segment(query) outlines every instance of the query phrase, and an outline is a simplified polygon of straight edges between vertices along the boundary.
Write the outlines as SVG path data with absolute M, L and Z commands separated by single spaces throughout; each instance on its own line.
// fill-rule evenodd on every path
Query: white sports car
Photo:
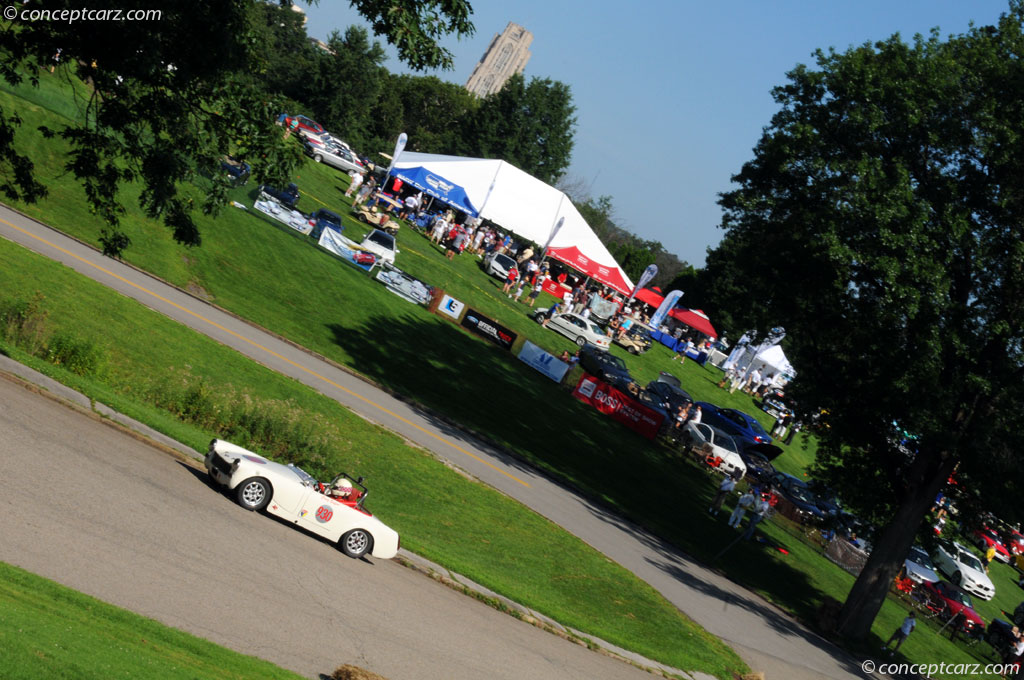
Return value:
M 685 427 L 684 436 L 695 453 L 700 455 L 702 459 L 714 468 L 728 475 L 736 475 L 738 479 L 746 475 L 747 467 L 739 453 L 735 440 L 729 435 L 714 427 L 704 423 L 696 423 L 688 422 Z
M 292 464 L 282 465 L 226 441 L 212 440 L 205 458 L 205 467 L 213 480 L 233 492 L 237 501 L 243 508 L 256 511 L 262 510 L 298 525 L 337 544 L 342 553 L 354 558 L 367 554 L 384 559 L 394 558 L 399 547 L 399 535 L 362 507 L 368 490 L 361 484 L 362 478 L 352 481 L 348 475 L 339 475 L 329 484 L 320 483 L 306 472 Z
M 964 546 L 956 542 L 940 540 L 932 559 L 937 569 L 945 574 L 951 581 L 970 593 L 984 600 L 990 600 L 994 597 L 995 589 L 980 560 Z

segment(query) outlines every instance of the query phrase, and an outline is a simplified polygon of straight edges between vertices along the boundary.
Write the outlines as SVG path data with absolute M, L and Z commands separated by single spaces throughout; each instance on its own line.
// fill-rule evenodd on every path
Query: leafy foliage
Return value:
M 864 516 L 887 525 L 848 600 L 839 624 L 846 633 L 863 637 L 936 494 L 954 469 L 963 488 L 976 488 L 990 508 L 1008 514 L 1017 512 L 1005 490 L 1024 480 L 1012 445 L 1024 412 L 1024 231 L 1020 185 L 1024 116 L 1018 92 L 1024 77 L 1024 6 L 1015 0 L 999 24 L 940 41 L 937 32 L 905 44 L 898 36 L 843 52 L 816 52 L 817 70 L 799 65 L 773 94 L 780 107 L 756 148 L 754 157 L 734 179 L 740 187 L 722 196 L 727 237 L 707 266 L 717 300 L 736 320 L 761 327 L 782 324 L 788 329 L 787 350 L 800 375 L 791 392 L 805 408 L 828 409 L 827 428 L 821 428 L 818 475 L 844 492 L 844 499 Z M 900 428 L 920 437 L 908 456 L 897 448 Z

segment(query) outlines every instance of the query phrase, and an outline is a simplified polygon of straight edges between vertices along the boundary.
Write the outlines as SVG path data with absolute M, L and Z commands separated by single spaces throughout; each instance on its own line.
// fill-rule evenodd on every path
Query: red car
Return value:
M 973 609 L 973 604 L 969 595 L 958 588 L 943 581 L 936 582 L 924 582 L 919 587 L 923 588 L 933 602 L 946 604 L 946 612 L 940 615 L 944 619 L 948 619 L 962 613 L 963 617 L 960 626 L 964 632 L 971 633 L 977 630 L 984 630 L 985 626 L 984 622 Z
M 1009 550 L 1012 555 L 1024 554 L 1024 536 L 1018 531 L 1012 529 L 1008 529 L 1002 532 L 1002 541 L 1004 546 Z
M 987 527 L 983 527 L 974 531 L 972 535 L 973 541 L 979 548 L 987 553 L 990 547 L 995 546 L 995 559 L 1008 564 L 1011 558 L 1010 553 L 1004 545 L 999 535 L 993 530 Z
M 305 116 L 300 115 L 285 117 L 284 122 L 285 129 L 293 130 L 298 133 L 303 132 L 317 136 L 322 135 L 325 131 L 322 125 Z

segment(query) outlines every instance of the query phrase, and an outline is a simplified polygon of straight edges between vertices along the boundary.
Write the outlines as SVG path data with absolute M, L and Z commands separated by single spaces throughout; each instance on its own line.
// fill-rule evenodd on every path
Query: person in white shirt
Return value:
M 708 512 L 714 516 L 718 515 L 725 499 L 736 487 L 737 477 L 735 474 L 726 476 L 719 485 L 719 489 L 710 506 Z
M 897 651 L 902 644 L 916 627 L 916 612 L 910 611 L 898 630 L 897 629 L 885 644 L 882 649 L 888 651 L 889 645 L 895 640 L 896 644 L 892 651 Z

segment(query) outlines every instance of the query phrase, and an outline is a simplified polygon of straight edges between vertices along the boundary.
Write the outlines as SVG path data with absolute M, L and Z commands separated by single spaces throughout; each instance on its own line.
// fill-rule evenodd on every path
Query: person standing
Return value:
M 503 287 L 502 292 L 510 295 L 509 292 L 511 288 L 519 276 L 519 273 L 516 267 L 510 267 L 507 271 L 505 283 Z
M 694 404 L 692 410 L 690 414 L 689 422 L 695 424 L 699 424 L 702 419 L 702 408 L 698 405 Z
M 802 429 L 802 423 L 798 421 L 793 423 L 788 432 L 783 442 L 786 446 L 792 444 L 793 439 L 796 433 Z
M 708 511 L 712 516 L 717 516 L 720 512 L 725 499 L 735 488 L 737 483 L 737 476 L 735 473 L 732 475 L 727 475 L 722 481 L 719 486 L 718 491 L 713 499 Z
M 889 646 L 895 639 L 896 643 L 894 648 L 890 653 L 898 650 L 901 645 L 916 627 L 916 612 L 910 611 L 908 615 L 904 620 L 899 629 L 896 630 L 882 648 L 885 651 L 889 651 Z
M 371 178 L 368 182 L 364 183 L 359 189 L 353 202 L 353 208 L 357 207 L 361 204 L 364 203 L 373 191 L 376 186 L 376 182 L 375 178 Z
M 755 498 L 750 489 L 740 496 L 739 500 L 728 521 L 730 527 L 738 528 L 743 518 L 747 511 L 755 503 Z
M 537 277 L 530 293 L 528 306 L 532 308 L 533 307 L 543 288 L 543 285 L 547 277 L 546 275 L 537 276 Z
M 518 264 L 522 264 L 533 256 L 534 252 L 531 246 L 528 245 L 519 255 L 517 262 Z
M 350 174 L 351 181 L 349 186 L 344 195 L 347 197 L 351 197 L 353 193 L 357 191 L 364 180 L 364 173 L 352 171 Z
M 757 524 L 761 522 L 767 515 L 771 507 L 766 493 L 762 493 L 759 498 L 756 497 L 751 509 L 752 515 L 743 536 L 743 540 L 750 540 L 754 535 Z
M 561 306 L 561 302 L 556 302 L 547 310 L 541 323 L 541 327 L 546 327 L 549 321 L 557 314 L 558 314 Z

